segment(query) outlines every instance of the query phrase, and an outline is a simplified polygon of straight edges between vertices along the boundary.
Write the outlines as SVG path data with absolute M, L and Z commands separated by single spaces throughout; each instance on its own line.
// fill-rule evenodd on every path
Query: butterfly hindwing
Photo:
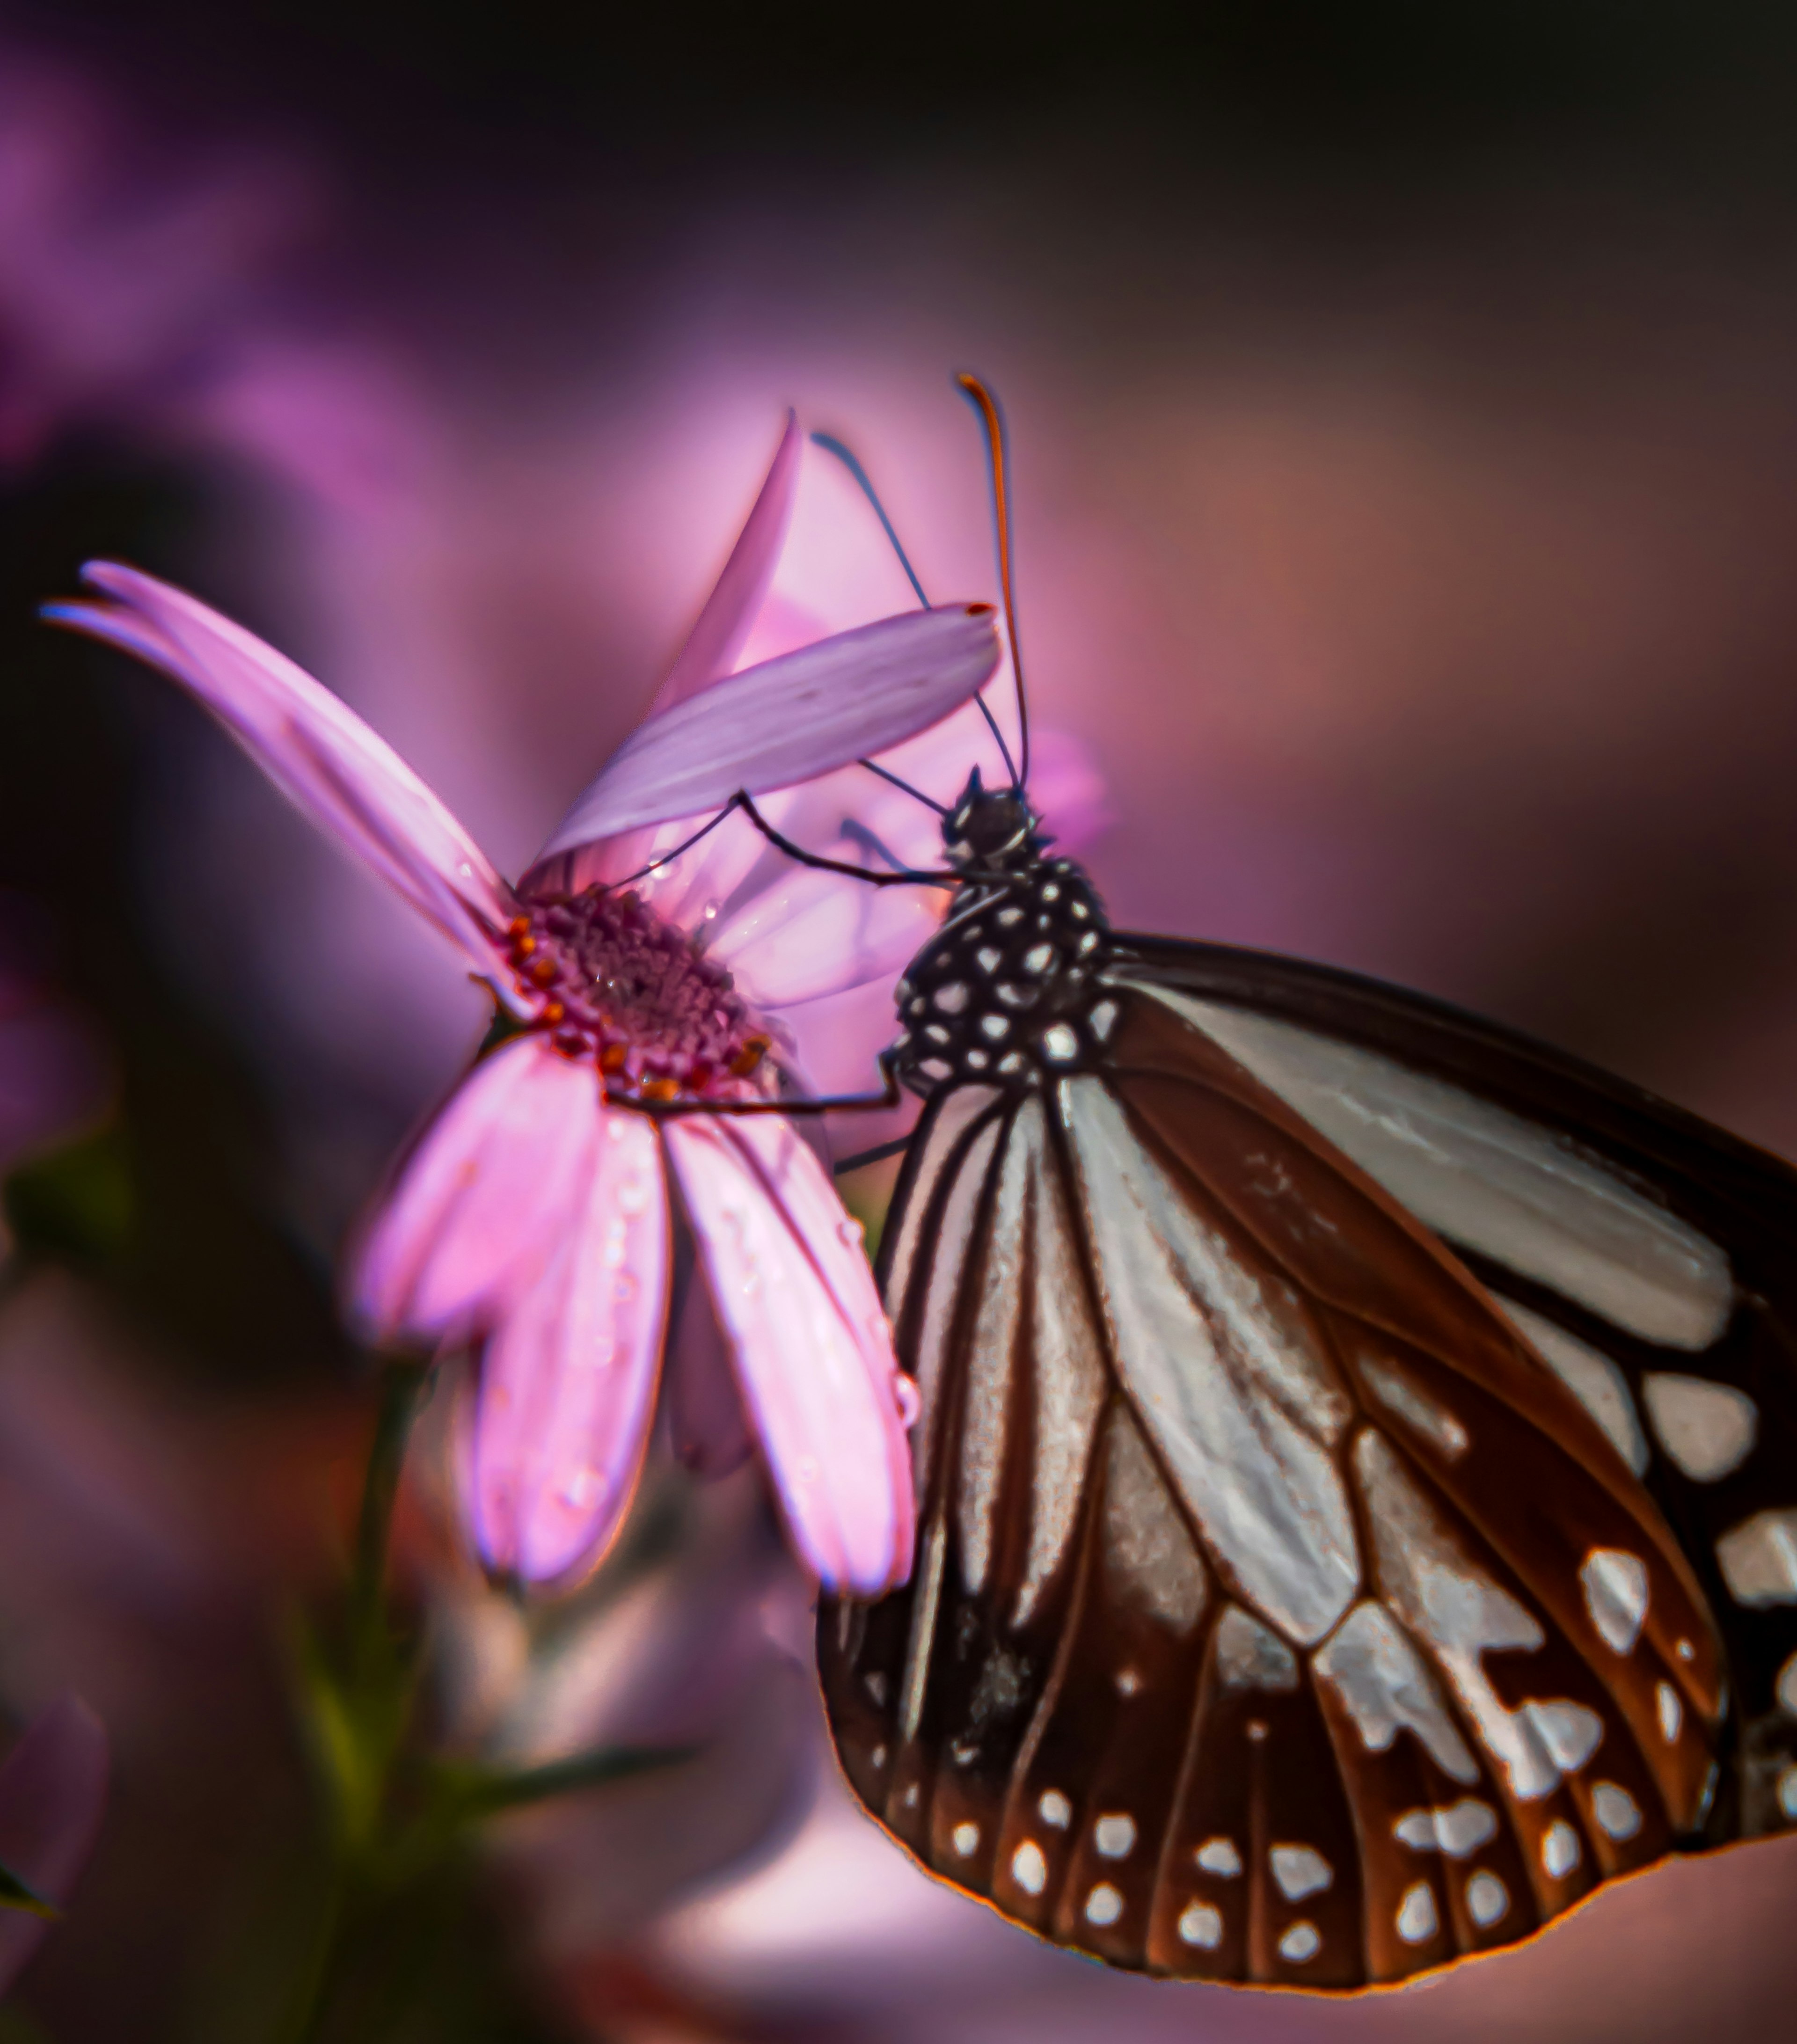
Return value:
M 1598 1420 L 1673 1529 L 1722 1635 L 1734 1697 L 1728 1746 L 1706 1830 L 1714 1841 L 1785 1827 L 1797 1818 L 1797 1174 L 1781 1161 L 1577 1060 L 1442 1004 L 1327 968 L 1226 947 L 1122 937 L 1112 969 L 1200 1024 L 1438 1232 Z
M 947 1085 L 925 1109 L 893 1208 L 882 1273 L 902 1358 L 920 1379 L 918 1562 L 909 1585 L 870 1608 L 826 1608 L 819 1634 L 826 1696 L 847 1772 L 863 1800 L 927 1865 L 1048 1935 L 1123 1965 L 1219 1978 L 1335 1988 L 1400 1977 L 1526 1934 L 1607 1877 L 1645 1864 L 1702 1823 L 1726 1682 L 1701 1585 L 1607 1429 L 1540 1358 L 1458 1260 L 1361 1166 L 1159 991 L 1120 982 L 1122 1013 L 1106 1066 L 1023 1093 Z

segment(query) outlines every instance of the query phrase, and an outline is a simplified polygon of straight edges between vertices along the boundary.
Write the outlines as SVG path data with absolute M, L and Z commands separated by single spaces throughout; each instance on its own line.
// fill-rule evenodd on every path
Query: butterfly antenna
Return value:
M 929 796 L 888 769 L 868 759 L 862 759 L 858 763 L 907 794 L 912 797 L 939 816 L 946 816 L 948 813 L 947 807 Z
M 977 377 L 962 372 L 954 381 L 980 414 L 986 438 L 991 473 L 1000 586 L 1016 693 L 1020 734 L 1021 771 L 1012 767 L 1008 751 L 1005 749 L 1006 765 L 1012 773 L 1013 787 L 1021 792 L 1027 782 L 1030 757 L 1029 724 L 1013 594 L 1008 520 L 1006 446 L 1002 415 L 992 394 Z
M 933 609 L 885 507 L 858 458 L 846 444 L 832 435 L 815 431 L 809 436 L 813 443 L 841 462 L 872 507 L 920 605 L 925 609 Z M 1015 785 L 1018 779 L 1002 732 L 982 696 L 974 698 L 993 736 Z M 864 759 L 859 763 L 918 798 L 940 814 L 946 815 L 946 809 L 889 773 Z
M 815 431 L 810 436 L 812 441 L 838 459 L 846 468 L 874 509 L 920 605 L 926 609 L 932 608 L 916 571 L 899 539 L 891 520 L 859 459 L 845 444 L 833 436 Z

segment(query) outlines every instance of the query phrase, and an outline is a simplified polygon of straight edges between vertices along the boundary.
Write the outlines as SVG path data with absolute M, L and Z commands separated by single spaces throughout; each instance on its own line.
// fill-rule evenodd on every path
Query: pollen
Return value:
M 732 986 L 730 976 L 633 893 L 619 894 L 596 886 L 578 895 L 547 894 L 526 901 L 526 914 L 513 919 L 505 931 L 521 991 L 536 1005 L 534 1020 L 565 1056 L 593 1058 L 609 1093 L 657 1107 L 762 1098 L 771 1093 L 770 1035 Z

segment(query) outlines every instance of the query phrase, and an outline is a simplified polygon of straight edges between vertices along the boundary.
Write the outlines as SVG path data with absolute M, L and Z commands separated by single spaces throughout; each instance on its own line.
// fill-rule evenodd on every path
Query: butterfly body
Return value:
M 1101 1051 L 1118 1010 L 1103 984 L 1112 938 L 1102 904 L 1084 872 L 1070 859 L 1049 857 L 1033 824 L 1008 791 L 980 791 L 977 778 L 952 816 L 946 834 L 950 858 L 962 847 L 981 862 L 943 928 L 921 951 L 895 990 L 902 1025 L 893 1063 L 903 1083 L 924 1097 L 951 1079 L 971 1079 L 1013 1092 L 1035 1089 L 1058 1074 L 1086 1068 Z

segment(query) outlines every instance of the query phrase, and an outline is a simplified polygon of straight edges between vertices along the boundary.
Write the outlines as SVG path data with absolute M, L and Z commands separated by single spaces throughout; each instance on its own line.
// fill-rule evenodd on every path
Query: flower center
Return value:
M 769 1038 L 722 968 L 704 958 L 685 935 L 654 913 L 633 891 L 618 895 L 596 885 L 574 897 L 551 893 L 528 901 L 509 929 L 512 963 L 526 990 L 543 999 L 536 1022 L 569 1057 L 593 1057 L 609 1093 L 660 1103 L 683 1100 L 737 1100 L 763 1096 L 766 1080 L 752 1083 L 769 1047 Z

